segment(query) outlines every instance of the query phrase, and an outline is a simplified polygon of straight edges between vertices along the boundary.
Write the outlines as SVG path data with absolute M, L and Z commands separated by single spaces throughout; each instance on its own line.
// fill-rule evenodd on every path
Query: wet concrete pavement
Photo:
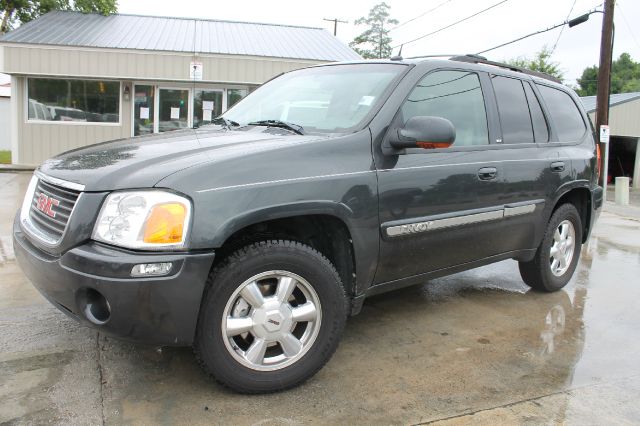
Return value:
M 305 385 L 283 393 L 258 396 L 237 396 L 203 376 L 188 348 L 154 348 L 119 342 L 74 323 L 43 299 L 24 278 L 12 257 L 9 237 L 12 220 L 30 176 L 26 174 L 0 174 L 0 242 L 0 423 L 21 424 L 46 423 L 83 424 L 270 424 L 329 423 L 352 424 L 410 424 L 430 422 L 446 424 L 489 424 L 504 423 L 631 424 L 640 422 L 640 309 L 640 218 L 628 218 L 604 212 L 588 247 L 584 248 L 576 274 L 565 290 L 551 294 L 529 293 L 519 277 L 515 261 L 507 261 L 369 299 L 361 315 L 350 319 L 341 345 L 330 363 Z

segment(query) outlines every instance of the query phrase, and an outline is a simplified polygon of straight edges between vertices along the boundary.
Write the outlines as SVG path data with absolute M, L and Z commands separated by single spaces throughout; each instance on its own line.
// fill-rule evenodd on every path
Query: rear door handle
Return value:
M 497 169 L 494 167 L 484 167 L 478 170 L 478 175 L 479 179 L 484 180 L 491 180 L 496 178 L 497 174 Z
M 565 167 L 565 163 L 561 161 L 557 161 L 559 162 L 552 162 L 550 167 L 552 171 L 556 172 L 560 172 L 564 171 Z

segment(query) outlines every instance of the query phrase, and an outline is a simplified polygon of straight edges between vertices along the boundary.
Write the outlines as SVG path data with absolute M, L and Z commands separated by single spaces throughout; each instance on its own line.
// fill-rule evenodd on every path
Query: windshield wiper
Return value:
M 260 126 L 275 127 L 284 128 L 292 131 L 300 135 L 304 135 L 304 130 L 302 126 L 293 123 L 289 123 L 284 121 L 278 120 L 261 120 L 257 121 L 249 122 L 248 125 L 255 125 Z
M 221 126 L 228 128 L 226 129 L 230 129 L 233 127 L 238 127 L 239 125 L 240 124 L 232 120 L 230 120 L 222 116 L 220 116 L 215 118 L 210 122 L 210 124 L 219 125 L 223 125 Z

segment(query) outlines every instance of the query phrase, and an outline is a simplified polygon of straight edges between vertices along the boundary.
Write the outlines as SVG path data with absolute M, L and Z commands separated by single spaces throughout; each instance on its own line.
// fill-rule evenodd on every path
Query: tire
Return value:
M 552 215 L 547 226 L 545 233 L 533 259 L 528 262 L 519 262 L 519 268 L 522 279 L 528 286 L 537 291 L 552 292 L 557 291 L 564 287 L 571 278 L 576 268 L 579 259 L 582 242 L 582 222 L 576 207 L 572 204 L 562 204 Z M 555 234 L 562 226 L 573 241 L 573 245 L 570 258 L 568 254 L 569 240 L 565 240 L 565 246 L 561 245 L 562 237 L 561 233 Z M 552 247 L 556 248 L 557 257 L 552 256 Z M 565 258 L 565 263 L 558 261 L 561 256 Z
M 240 393 L 266 393 L 284 390 L 298 385 L 312 376 L 326 364 L 336 350 L 346 322 L 348 305 L 343 285 L 337 272 L 329 260 L 313 248 L 298 242 L 283 240 L 271 240 L 251 244 L 233 253 L 211 272 L 201 306 L 194 345 L 194 352 L 202 368 L 220 383 Z

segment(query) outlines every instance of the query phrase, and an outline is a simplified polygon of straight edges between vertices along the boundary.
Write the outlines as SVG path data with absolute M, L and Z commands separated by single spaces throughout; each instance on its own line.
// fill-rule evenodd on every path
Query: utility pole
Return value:
M 327 21 L 334 22 L 334 36 L 337 36 L 337 26 L 339 22 L 342 23 L 348 23 L 348 21 L 345 21 L 337 19 L 338 18 L 330 19 L 324 18 L 323 20 Z
M 609 121 L 609 105 L 611 72 L 613 41 L 613 32 L 614 10 L 615 0 L 605 0 L 604 7 L 604 13 L 602 27 L 600 51 L 600 58 L 598 74 L 596 105 L 596 132 L 601 151 L 604 151 L 602 169 L 602 185 L 604 189 L 604 200 L 606 200 L 606 196 L 608 173 L 608 159 L 609 145 L 608 141 L 601 141 L 601 126 L 607 126 Z

